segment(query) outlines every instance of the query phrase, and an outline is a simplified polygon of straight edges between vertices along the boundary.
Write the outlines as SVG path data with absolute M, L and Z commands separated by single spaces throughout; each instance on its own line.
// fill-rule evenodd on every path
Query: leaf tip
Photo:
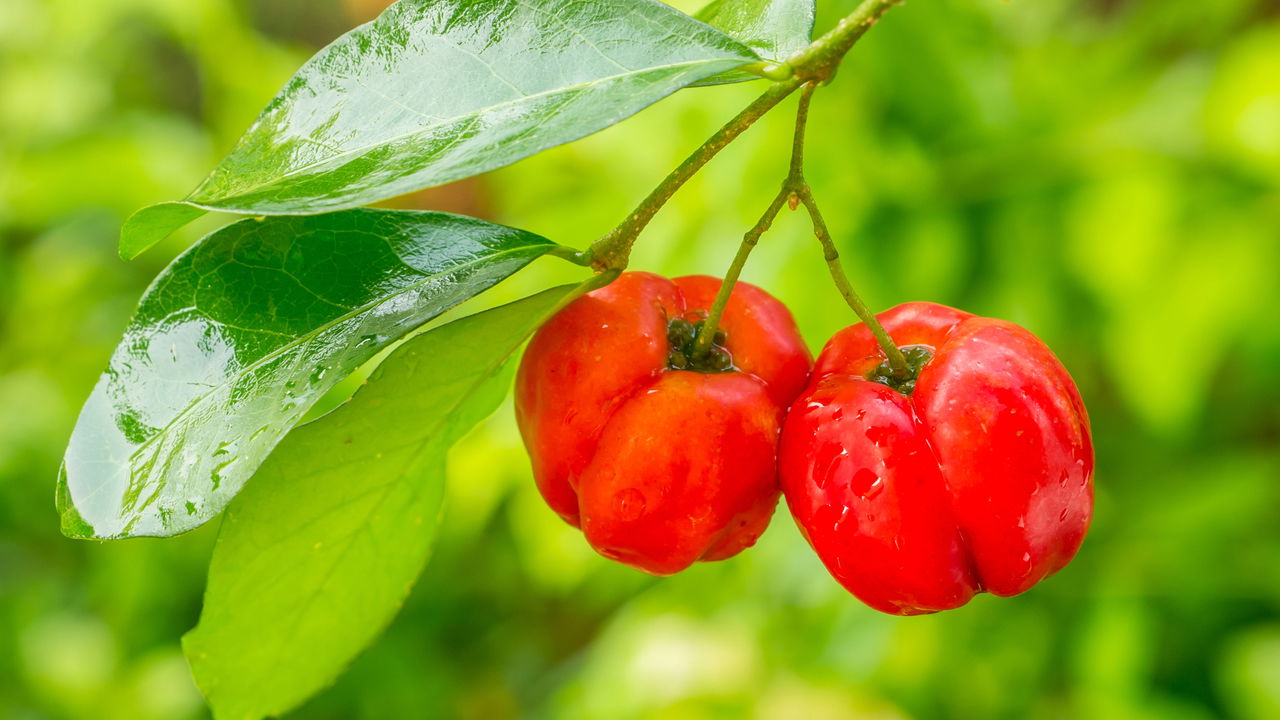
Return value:
M 147 206 L 133 213 L 122 226 L 118 249 L 119 256 L 126 261 L 133 259 L 180 227 L 205 214 L 207 210 L 183 201 L 170 201 Z

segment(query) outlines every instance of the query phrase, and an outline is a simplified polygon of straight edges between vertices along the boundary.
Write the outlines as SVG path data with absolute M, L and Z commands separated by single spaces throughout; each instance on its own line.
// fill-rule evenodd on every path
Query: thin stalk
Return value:
M 757 223 L 745 234 L 733 261 L 722 282 L 721 286 L 704 322 L 701 330 L 695 341 L 692 353 L 694 357 L 702 356 L 710 349 L 721 318 L 732 291 L 739 278 L 748 256 L 757 244 L 760 238 L 770 227 L 791 194 L 791 188 L 784 184 Z
M 896 378 L 905 379 L 910 371 L 905 357 L 875 316 L 853 289 L 839 262 L 839 254 L 832 240 L 824 219 L 810 189 L 806 184 L 798 192 L 799 198 L 806 208 L 811 217 L 815 234 L 824 249 L 824 257 L 833 280 L 838 290 L 850 307 L 868 327 L 888 359 Z
M 829 271 L 838 290 L 855 313 L 869 328 L 888 359 L 895 375 L 904 380 L 909 372 L 906 359 L 875 316 L 856 293 L 839 263 L 839 255 L 817 203 L 803 173 L 803 156 L 806 130 L 812 96 L 816 83 L 811 82 L 805 85 L 799 100 L 790 169 L 787 182 L 794 194 L 793 209 L 796 201 L 803 203 L 812 220 L 815 235 L 822 246 Z
M 803 86 L 798 107 L 788 173 L 774 199 L 759 220 L 746 234 L 726 275 L 694 345 L 693 355 L 697 357 L 707 352 L 711 345 L 724 309 L 748 256 L 758 242 L 759 238 L 769 229 L 785 203 L 796 209 L 798 187 L 804 183 L 803 172 L 803 152 L 809 105 L 815 84 L 809 83 Z
M 792 146 L 792 150 L 787 178 L 784 185 L 791 188 L 794 195 L 790 206 L 794 211 L 799 189 L 807 185 L 804 175 L 804 150 L 809 112 L 812 96 L 817 83 L 811 82 L 804 85 L 798 103 Z

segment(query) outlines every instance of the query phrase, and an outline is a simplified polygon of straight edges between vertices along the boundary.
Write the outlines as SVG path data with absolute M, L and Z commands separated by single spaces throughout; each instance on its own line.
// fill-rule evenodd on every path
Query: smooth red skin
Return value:
M 667 320 L 710 307 L 721 281 L 703 275 L 670 279 L 648 273 L 628 272 L 609 285 L 571 302 L 532 337 L 517 374 L 516 413 L 539 489 L 549 505 L 568 522 L 583 529 L 589 543 L 603 555 L 657 575 L 673 574 L 696 561 L 725 559 L 752 545 L 764 530 L 777 503 L 776 446 L 783 412 L 805 385 L 812 360 L 786 307 L 758 288 L 740 282 L 734 289 L 720 322 L 737 372 L 713 374 L 668 370 Z
M 906 303 L 877 316 L 898 345 L 927 345 L 935 350 L 910 398 L 864 378 L 884 358 L 869 330 L 861 323 L 836 333 L 819 356 L 810 386 L 793 405 L 785 423 L 780 450 L 780 480 L 789 505 L 803 533 L 836 579 L 871 607 L 894 614 L 918 614 L 959 607 L 981 590 L 1004 596 L 1019 594 L 1067 564 L 1080 546 L 1092 515 L 1094 462 L 1087 415 L 1078 391 L 1064 367 L 1041 341 L 1018 325 L 928 303 Z

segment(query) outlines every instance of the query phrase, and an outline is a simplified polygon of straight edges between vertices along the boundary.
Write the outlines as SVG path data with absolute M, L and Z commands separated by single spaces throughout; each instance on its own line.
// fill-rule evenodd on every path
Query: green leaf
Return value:
M 243 220 L 209 235 L 172 263 L 153 283 L 80 415 L 66 453 L 56 496 L 65 534 L 74 537 L 168 536 L 194 528 L 220 512 L 285 434 L 324 392 L 383 348 L 435 316 L 495 284 L 556 245 L 536 235 L 466 217 L 430 212 L 355 210 L 325 215 Z
M 348 403 L 289 434 L 226 512 L 212 558 L 204 607 L 198 626 L 183 639 L 198 684 L 220 720 L 254 719 L 286 712 L 329 683 L 391 621 L 421 571 L 434 538 L 442 501 L 445 454 L 454 441 L 499 405 L 509 386 L 508 359 L 544 318 L 574 290 L 566 285 L 444 326 L 410 340 L 389 356 Z
M 684 86 L 714 74 L 759 60 L 748 47 L 656 0 L 401 0 L 372 22 L 347 33 L 308 61 L 275 97 L 226 158 L 185 201 L 191 209 L 256 214 L 306 214 L 349 208 L 488 171 L 612 125 Z M 122 254 L 135 254 L 191 218 L 173 212 L 146 207 L 124 228 L 121 240 Z
M 794 53 L 810 45 L 815 21 L 815 0 L 713 0 L 693 17 L 721 30 L 748 46 L 762 59 L 774 63 L 781 63 Z M 695 83 L 700 86 L 739 82 L 760 79 L 760 75 L 740 70 L 731 70 Z

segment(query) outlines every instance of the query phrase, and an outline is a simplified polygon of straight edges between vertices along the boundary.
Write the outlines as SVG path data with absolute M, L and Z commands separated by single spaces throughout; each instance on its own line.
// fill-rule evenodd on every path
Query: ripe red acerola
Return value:
M 731 293 L 710 353 L 693 352 L 693 337 L 722 283 L 713 277 L 695 276 L 670 279 L 647 273 L 629 271 L 605 287 L 571 302 L 533 336 L 518 371 L 516 395 L 517 420 L 532 460 L 536 483 L 549 506 L 568 522 L 582 529 L 588 542 L 604 556 L 657 575 L 673 574 L 697 561 L 725 559 L 752 545 L 767 526 L 777 502 L 776 447 L 784 410 L 805 385 L 812 360 L 786 307 L 760 289 L 740 282 Z
M 861 323 L 837 332 L 819 356 L 808 389 L 794 402 L 784 427 L 780 451 L 780 480 L 790 508 L 801 529 L 832 575 L 856 596 L 874 608 L 893 614 L 918 614 L 958 607 L 982 590 L 1003 596 L 1019 594 L 1067 564 L 1080 546 L 1092 515 L 1094 458 L 1088 418 L 1078 390 L 1064 367 L 1043 342 L 1018 325 L 928 303 L 907 303 L 877 316 L 884 328 L 910 358 L 919 377 L 895 379 L 869 329 Z

